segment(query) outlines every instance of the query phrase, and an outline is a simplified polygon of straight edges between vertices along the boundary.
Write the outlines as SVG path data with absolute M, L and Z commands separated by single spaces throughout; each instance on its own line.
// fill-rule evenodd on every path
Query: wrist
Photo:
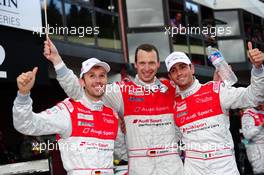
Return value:
M 20 89 L 18 90 L 19 94 L 23 95 L 27 95 L 31 92 L 28 90 L 22 90 Z
M 54 65 L 54 67 L 56 72 L 61 69 L 61 68 L 65 66 L 66 67 L 63 61 L 59 63 L 60 64 Z
M 56 56 L 53 62 L 54 67 L 55 66 L 61 63 L 62 62 L 62 58 L 58 55 L 59 56 Z
M 254 65 L 255 68 L 258 69 L 262 68 L 262 64 L 258 65 Z
M 18 90 L 16 101 L 15 99 L 16 103 L 23 104 L 25 104 L 29 102 L 28 100 L 30 100 L 30 93 L 23 95 L 24 94 L 20 94 L 20 93 Z
M 263 65 L 259 65 L 261 66 L 257 68 L 255 65 L 253 65 L 252 74 L 255 76 L 259 77 L 262 76 L 260 77 L 264 76 L 264 69 Z

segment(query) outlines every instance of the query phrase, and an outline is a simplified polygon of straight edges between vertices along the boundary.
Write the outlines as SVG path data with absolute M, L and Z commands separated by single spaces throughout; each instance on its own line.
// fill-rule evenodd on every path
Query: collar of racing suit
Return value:
M 92 99 L 89 99 L 85 94 L 82 99 L 80 101 L 83 105 L 87 107 L 92 111 L 102 111 L 103 107 L 104 104 L 102 100 L 96 101 L 97 102 L 90 100 Z
M 157 88 L 161 91 L 159 92 L 163 92 L 163 93 L 167 91 L 168 89 L 168 87 L 161 82 L 157 77 L 154 78 L 154 82 L 152 83 L 146 83 L 139 79 L 138 74 L 135 77 L 134 82 L 138 85 L 142 86 L 148 90 L 150 90 L 154 92 L 158 89 Z
M 193 94 L 199 90 L 201 86 L 200 82 L 196 79 L 195 80 L 190 87 L 183 91 L 181 91 L 178 89 L 179 90 L 178 94 L 181 95 L 181 96 L 183 99 Z

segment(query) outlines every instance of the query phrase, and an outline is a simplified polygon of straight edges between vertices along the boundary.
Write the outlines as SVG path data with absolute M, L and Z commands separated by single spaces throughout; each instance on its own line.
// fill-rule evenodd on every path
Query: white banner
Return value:
M 28 30 L 38 32 L 40 32 L 42 26 L 41 13 L 41 7 L 40 0 L 0 0 L 0 25 L 2 25 L 16 28 Z

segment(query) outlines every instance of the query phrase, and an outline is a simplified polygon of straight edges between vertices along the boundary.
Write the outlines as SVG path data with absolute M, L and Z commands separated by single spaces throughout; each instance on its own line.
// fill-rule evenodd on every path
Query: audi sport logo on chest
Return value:
M 146 119 L 144 120 L 136 119 L 132 121 L 134 122 L 133 123 L 137 124 L 138 122 L 138 124 L 145 123 L 158 123 L 162 122 L 162 119 L 155 119 L 157 120 L 153 119 Z

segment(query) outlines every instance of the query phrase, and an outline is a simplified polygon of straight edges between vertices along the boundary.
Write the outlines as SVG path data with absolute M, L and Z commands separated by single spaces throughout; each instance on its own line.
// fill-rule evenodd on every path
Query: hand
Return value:
M 219 72 L 221 72 L 219 70 L 215 70 L 213 77 L 213 81 L 223 81 L 221 77 Z M 232 67 L 230 64 L 229 66 L 232 71 Z
M 252 44 L 251 42 L 248 42 L 248 49 L 249 49 L 248 53 L 251 63 L 257 68 L 261 68 L 262 65 L 264 60 L 264 54 L 258 49 L 257 48 L 253 49 Z
M 45 57 L 53 63 L 53 65 L 56 65 L 62 62 L 62 60 L 55 46 L 49 38 L 48 37 L 46 41 L 44 41 L 44 53 L 43 53 Z
M 264 122 L 260 125 L 263 127 L 264 127 Z
M 25 95 L 29 93 L 33 86 L 35 82 L 35 79 L 38 68 L 36 67 L 31 71 L 29 71 L 25 73 L 20 74 L 17 78 L 17 85 L 19 90 L 18 90 L 20 94 Z
M 213 81 L 222 81 L 222 79 L 220 75 L 219 74 L 219 70 L 215 70 L 214 73 L 213 77 Z

